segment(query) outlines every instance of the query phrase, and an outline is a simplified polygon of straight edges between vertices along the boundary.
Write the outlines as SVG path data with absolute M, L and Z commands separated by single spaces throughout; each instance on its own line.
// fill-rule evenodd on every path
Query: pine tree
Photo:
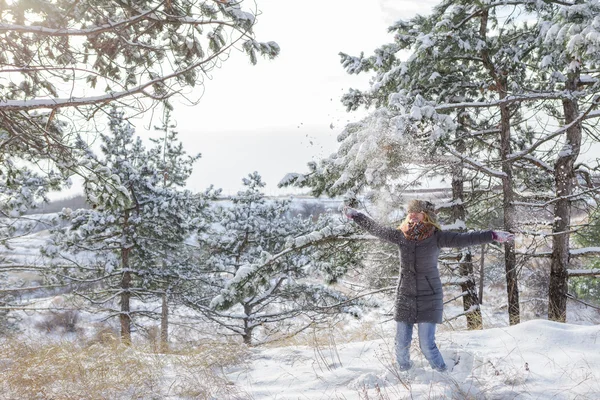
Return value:
M 134 128 L 124 120 L 123 112 L 113 109 L 110 113 L 109 125 L 110 133 L 101 134 L 103 158 L 97 158 L 92 154 L 96 162 L 102 165 L 106 176 L 110 177 L 109 183 L 98 181 L 88 181 L 86 187 L 87 198 L 93 205 L 93 209 L 65 210 L 61 215 L 72 224 L 68 228 L 54 231 L 53 244 L 45 251 L 50 255 L 60 258 L 66 254 L 89 254 L 90 258 L 78 265 L 60 269 L 58 276 L 71 283 L 92 285 L 91 293 L 85 286 L 75 291 L 95 304 L 108 307 L 112 299 L 119 298 L 120 310 L 112 310 L 119 317 L 123 342 L 130 342 L 133 317 L 138 311 L 132 310 L 131 303 L 132 298 L 142 299 L 158 297 L 177 280 L 186 279 L 186 275 L 193 267 L 193 259 L 183 244 L 189 235 L 204 223 L 203 218 L 211 193 L 197 194 L 181 189 L 197 157 L 188 157 L 176 143 L 176 133 L 172 132 L 166 139 L 169 143 L 158 142 L 154 149 L 147 150 L 140 138 L 134 138 Z M 174 179 L 165 186 L 165 173 L 167 165 Z M 111 194 L 112 182 L 120 184 L 118 196 Z M 163 157 L 163 149 L 175 149 Z
M 264 185 L 259 174 L 255 172 L 243 180 L 245 189 L 231 198 L 232 206 L 224 206 L 216 211 L 215 223 L 212 229 L 199 236 L 200 246 L 206 249 L 207 257 L 203 262 L 203 268 L 206 272 L 205 287 L 200 287 L 195 283 L 187 295 L 188 304 L 201 312 L 210 319 L 236 335 L 240 335 L 246 344 L 268 341 L 303 330 L 313 322 L 325 315 L 351 310 L 354 302 L 346 296 L 322 283 L 314 280 L 320 275 L 326 282 L 332 282 L 344 275 L 354 259 L 353 246 L 340 238 L 351 233 L 347 224 L 339 224 L 337 229 L 330 229 L 331 219 L 314 223 L 311 218 L 289 217 L 289 201 L 266 199 L 262 189 Z M 257 329 L 261 329 L 263 338 L 255 339 Z
M 566 321 L 569 269 L 571 262 L 570 238 L 574 228 L 571 223 L 573 205 L 589 197 L 591 193 L 598 192 L 600 188 L 592 181 L 590 172 L 599 167 L 597 159 L 594 167 L 578 160 L 586 137 L 600 143 L 600 137 L 596 122 L 600 88 L 597 67 L 600 57 L 600 49 L 596 39 L 600 33 L 596 22 L 600 7 L 600 1 L 576 1 L 571 4 L 550 4 L 543 8 L 537 43 L 538 50 L 536 54 L 540 72 L 537 83 L 540 89 L 544 91 L 561 93 L 560 100 L 546 106 L 548 114 L 556 119 L 559 124 L 557 150 L 554 154 L 552 174 L 554 181 L 553 217 L 551 238 L 552 242 L 548 314 L 549 319 L 562 322 Z M 547 140 L 536 143 L 537 146 L 547 145 Z
M 162 233 L 155 237 L 157 245 L 152 248 L 159 251 L 158 259 L 163 263 L 163 275 L 158 279 L 154 279 L 153 284 L 160 293 L 162 303 L 161 308 L 161 332 L 160 336 L 161 350 L 166 351 L 168 346 L 169 338 L 169 304 L 178 298 L 180 294 L 178 288 L 182 283 L 194 277 L 197 270 L 197 259 L 196 250 L 185 243 L 187 236 L 192 232 L 196 233 L 202 231 L 208 224 L 212 217 L 208 208 L 202 215 L 203 220 L 196 220 L 194 225 L 174 237 L 164 237 Z M 162 188 L 171 190 L 183 188 L 192 172 L 194 163 L 200 158 L 200 154 L 193 156 L 187 154 L 183 147 L 183 143 L 178 140 L 178 133 L 175 129 L 176 125 L 172 119 L 170 107 L 165 107 L 163 122 L 161 126 L 154 127 L 156 131 L 161 132 L 163 136 L 159 138 L 149 138 L 155 144 L 149 151 L 149 158 L 156 169 L 162 177 Z M 215 200 L 219 193 L 209 188 L 204 194 L 207 200 Z

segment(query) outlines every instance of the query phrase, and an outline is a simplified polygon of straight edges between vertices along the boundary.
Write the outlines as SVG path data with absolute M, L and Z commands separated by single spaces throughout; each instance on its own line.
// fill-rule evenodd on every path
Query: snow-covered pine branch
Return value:
M 445 150 L 454 156 L 467 164 L 472 168 L 481 172 L 487 175 L 499 178 L 505 177 L 506 175 L 504 172 L 492 169 L 473 159 L 466 157 L 449 146 L 445 146 Z
M 571 249 L 570 248 L 569 253 L 570 257 L 595 256 L 600 255 L 600 247 L 585 247 L 587 248 Z M 528 252 L 517 252 L 518 255 L 527 256 L 527 257 L 544 258 L 552 257 L 552 252 L 536 252 L 532 253 Z
M 585 112 L 579 114 L 577 118 L 566 125 L 558 129 L 542 138 L 539 139 L 534 143 L 527 149 L 510 155 L 509 157 L 509 161 L 514 161 L 524 157 L 530 154 L 544 144 L 558 136 L 563 135 L 567 130 L 576 125 L 581 123 L 598 105 L 600 102 L 600 95 L 595 97 L 594 101 L 588 107 Z
M 544 93 L 526 94 L 506 96 L 505 98 L 496 100 L 485 101 L 463 102 L 450 103 L 440 104 L 435 107 L 436 111 L 442 112 L 449 111 L 460 109 L 496 108 L 500 106 L 507 105 L 529 101 L 533 102 L 543 100 L 560 100 L 566 98 L 571 98 L 574 94 L 566 92 L 550 92 L 548 93 Z M 589 113 L 585 113 L 585 115 L 582 115 L 582 119 L 586 117 Z M 581 92 L 581 96 L 585 94 L 585 92 Z
M 205 65 L 211 65 L 221 55 L 219 53 L 200 60 L 184 68 L 171 73 L 160 76 L 154 75 L 156 77 L 147 80 L 140 84 L 121 91 L 110 92 L 106 94 L 93 96 L 61 98 L 28 100 L 14 100 L 0 99 L 0 110 L 11 111 L 28 111 L 40 109 L 56 109 L 70 107 L 78 107 L 109 104 L 121 99 L 132 97 L 139 94 L 143 97 L 148 97 L 154 100 L 165 100 L 172 96 L 171 91 L 163 93 L 160 91 L 149 92 L 148 89 L 157 87 L 166 88 L 166 83 L 179 78 L 183 75 L 193 71 Z M 237 43 L 232 43 L 223 50 L 227 50 Z
M 112 21 L 105 24 L 93 25 L 89 27 L 79 29 L 75 29 L 68 27 L 52 28 L 41 25 L 21 25 L 6 23 L 0 23 L 0 33 L 9 33 L 7 32 L 34 34 L 49 36 L 90 36 L 112 31 L 117 31 L 124 26 L 133 25 L 142 20 L 150 19 L 158 8 L 151 10 L 142 11 L 128 18 L 117 21 Z

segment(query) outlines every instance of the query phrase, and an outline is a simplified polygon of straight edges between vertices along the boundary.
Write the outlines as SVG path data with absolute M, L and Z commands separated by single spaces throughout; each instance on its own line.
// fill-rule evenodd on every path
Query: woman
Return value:
M 370 233 L 379 238 L 398 245 L 400 250 L 400 276 L 396 290 L 395 319 L 397 323 L 396 346 L 396 357 L 400 370 L 405 371 L 412 367 L 409 350 L 412 338 L 413 324 L 418 324 L 419 347 L 433 369 L 446 372 L 447 366 L 435 343 L 436 324 L 442 323 L 443 299 L 442 285 L 437 264 L 440 248 L 449 247 L 466 247 L 495 241 L 504 242 L 515 239 L 511 233 L 500 231 L 484 231 L 464 233 L 443 232 L 437 222 L 434 205 L 428 201 L 414 200 L 408 204 L 407 217 L 397 229 L 382 227 L 363 214 L 350 207 L 344 207 L 344 214 Z

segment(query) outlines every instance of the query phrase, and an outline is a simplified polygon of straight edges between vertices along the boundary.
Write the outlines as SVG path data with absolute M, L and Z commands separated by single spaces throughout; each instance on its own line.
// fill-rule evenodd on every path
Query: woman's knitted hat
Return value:
M 428 213 L 434 213 L 435 215 L 435 208 L 434 204 L 428 201 L 418 200 L 411 200 L 408 204 L 407 209 L 407 213 L 421 213 L 419 212 Z
M 424 213 L 428 215 L 432 222 L 437 223 L 437 216 L 435 210 L 435 205 L 429 201 L 419 200 L 411 200 L 408 204 L 407 209 L 407 213 Z

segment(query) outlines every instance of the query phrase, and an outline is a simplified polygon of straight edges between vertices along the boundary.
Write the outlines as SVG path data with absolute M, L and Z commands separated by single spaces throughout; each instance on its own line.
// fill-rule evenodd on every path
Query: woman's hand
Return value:
M 513 241 L 515 237 L 515 235 L 509 232 L 501 231 L 492 231 L 493 240 L 499 243 L 503 243 L 511 241 Z
M 343 210 L 343 214 L 349 219 L 352 219 L 360 214 L 357 210 L 348 206 L 344 206 Z

